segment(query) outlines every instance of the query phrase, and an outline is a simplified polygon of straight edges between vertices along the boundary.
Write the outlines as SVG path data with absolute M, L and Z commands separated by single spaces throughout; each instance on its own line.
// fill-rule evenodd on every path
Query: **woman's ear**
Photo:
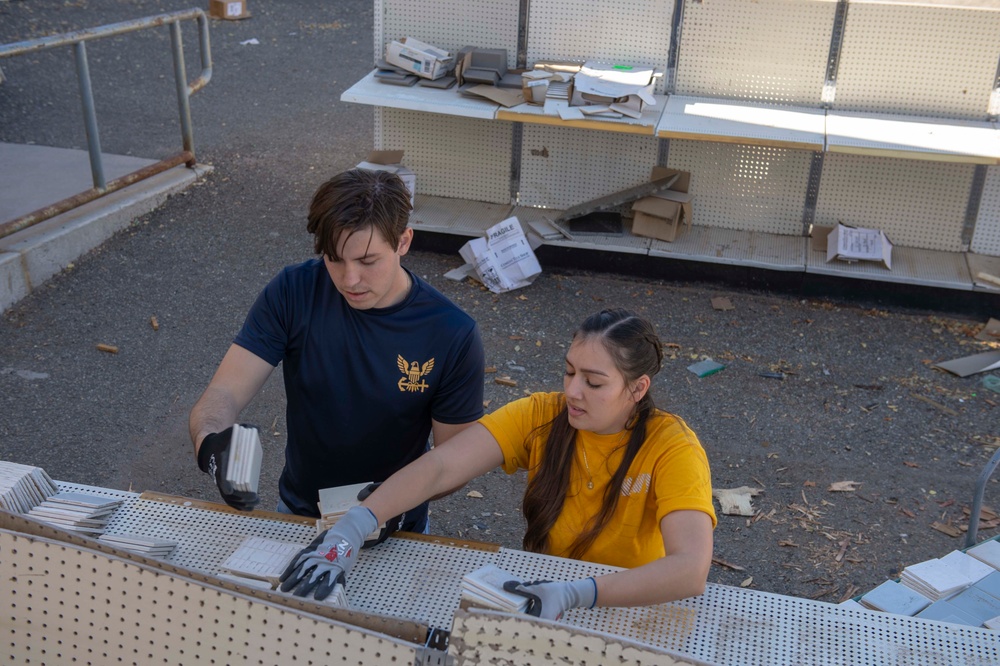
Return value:
M 651 384 L 651 380 L 649 376 L 644 374 L 635 381 L 632 386 L 631 389 L 633 401 L 637 403 L 644 398 L 649 389 Z

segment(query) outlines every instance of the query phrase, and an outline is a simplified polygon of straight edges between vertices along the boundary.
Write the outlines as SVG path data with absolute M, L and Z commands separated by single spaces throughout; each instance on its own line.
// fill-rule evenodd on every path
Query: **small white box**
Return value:
M 385 60 L 393 65 L 427 79 L 435 79 L 443 77 L 455 64 L 453 54 L 410 37 L 405 37 L 398 41 L 391 41 L 386 48 Z

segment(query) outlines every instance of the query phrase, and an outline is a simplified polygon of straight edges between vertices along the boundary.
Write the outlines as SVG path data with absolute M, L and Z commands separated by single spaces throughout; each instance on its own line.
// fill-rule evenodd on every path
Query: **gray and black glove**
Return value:
M 355 506 L 350 509 L 330 528 L 321 534 L 295 556 L 281 576 L 281 591 L 302 597 L 313 596 L 318 602 L 330 595 L 337 583 L 346 585 L 346 577 L 355 563 L 366 536 L 376 529 L 378 523 L 373 513 L 367 507 Z
M 259 500 L 258 495 L 253 492 L 236 490 L 226 478 L 233 432 L 234 428 L 230 427 L 220 433 L 213 433 L 206 436 L 202 442 L 197 455 L 199 468 L 213 477 L 224 501 L 230 506 L 241 511 L 251 511 L 257 504 Z M 244 425 L 243 427 L 257 428 L 256 426 Z
M 401 528 L 406 516 L 405 512 L 388 521 L 381 527 L 377 538 L 373 539 L 369 539 L 364 542 L 362 548 L 370 548 L 383 542 L 390 536 Z M 363 501 L 373 493 L 383 482 L 375 482 L 370 484 L 358 492 L 357 497 L 358 501 Z
M 592 608 L 597 602 L 597 588 L 595 578 L 589 577 L 569 582 L 538 581 L 523 583 L 516 581 L 508 581 L 504 583 L 504 590 L 527 597 L 530 603 L 524 612 L 528 614 L 545 619 L 558 620 L 566 610 L 579 607 Z

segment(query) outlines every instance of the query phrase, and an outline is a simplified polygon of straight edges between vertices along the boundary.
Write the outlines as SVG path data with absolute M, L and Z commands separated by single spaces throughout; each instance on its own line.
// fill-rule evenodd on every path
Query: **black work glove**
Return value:
M 400 529 L 406 516 L 405 512 L 388 521 L 381 527 L 377 538 L 366 540 L 361 548 L 369 548 L 384 542 L 387 538 Z M 373 493 L 383 482 L 375 482 L 370 484 L 358 492 L 357 497 L 358 501 L 363 501 Z
M 222 497 L 226 504 L 240 511 L 251 511 L 259 501 L 258 495 L 253 492 L 239 491 L 235 490 L 230 482 L 226 479 L 233 428 L 231 427 L 219 433 L 211 433 L 204 438 L 198 452 L 198 465 L 201 470 L 213 476 Z M 244 424 L 244 427 L 255 427 Z

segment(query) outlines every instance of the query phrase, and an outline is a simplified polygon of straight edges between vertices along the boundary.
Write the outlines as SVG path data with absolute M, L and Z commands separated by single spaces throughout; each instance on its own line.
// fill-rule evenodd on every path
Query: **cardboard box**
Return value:
M 375 150 L 369 153 L 367 160 L 357 163 L 356 168 L 377 171 L 388 171 L 399 176 L 409 191 L 411 206 L 415 206 L 415 173 L 401 163 L 405 151 L 384 150 L 380 151 Z
M 655 166 L 651 175 L 651 181 L 677 174 L 681 174 L 671 189 L 658 192 L 653 195 L 636 200 L 631 207 L 634 213 L 632 234 L 670 242 L 676 239 L 684 225 L 690 226 L 692 213 L 692 195 L 688 193 L 690 182 L 690 173 Z
M 851 227 L 840 223 L 827 235 L 827 263 L 835 259 L 848 262 L 865 261 L 875 261 L 883 264 L 887 269 L 891 270 L 891 261 L 892 243 L 881 230 Z
M 398 41 L 391 41 L 386 48 L 385 60 L 389 63 L 424 78 L 431 79 L 441 78 L 454 68 L 455 62 L 453 55 L 448 52 L 410 37 L 405 37 Z
M 645 107 L 655 105 L 653 77 L 655 73 L 653 68 L 636 66 L 587 62 L 574 77 L 574 85 L 570 106 L 583 106 L 590 105 L 607 106 L 613 112 L 622 114 L 634 118 L 640 118 Z
M 246 0 L 209 0 L 209 15 L 213 18 L 225 20 L 238 20 L 250 17 Z

